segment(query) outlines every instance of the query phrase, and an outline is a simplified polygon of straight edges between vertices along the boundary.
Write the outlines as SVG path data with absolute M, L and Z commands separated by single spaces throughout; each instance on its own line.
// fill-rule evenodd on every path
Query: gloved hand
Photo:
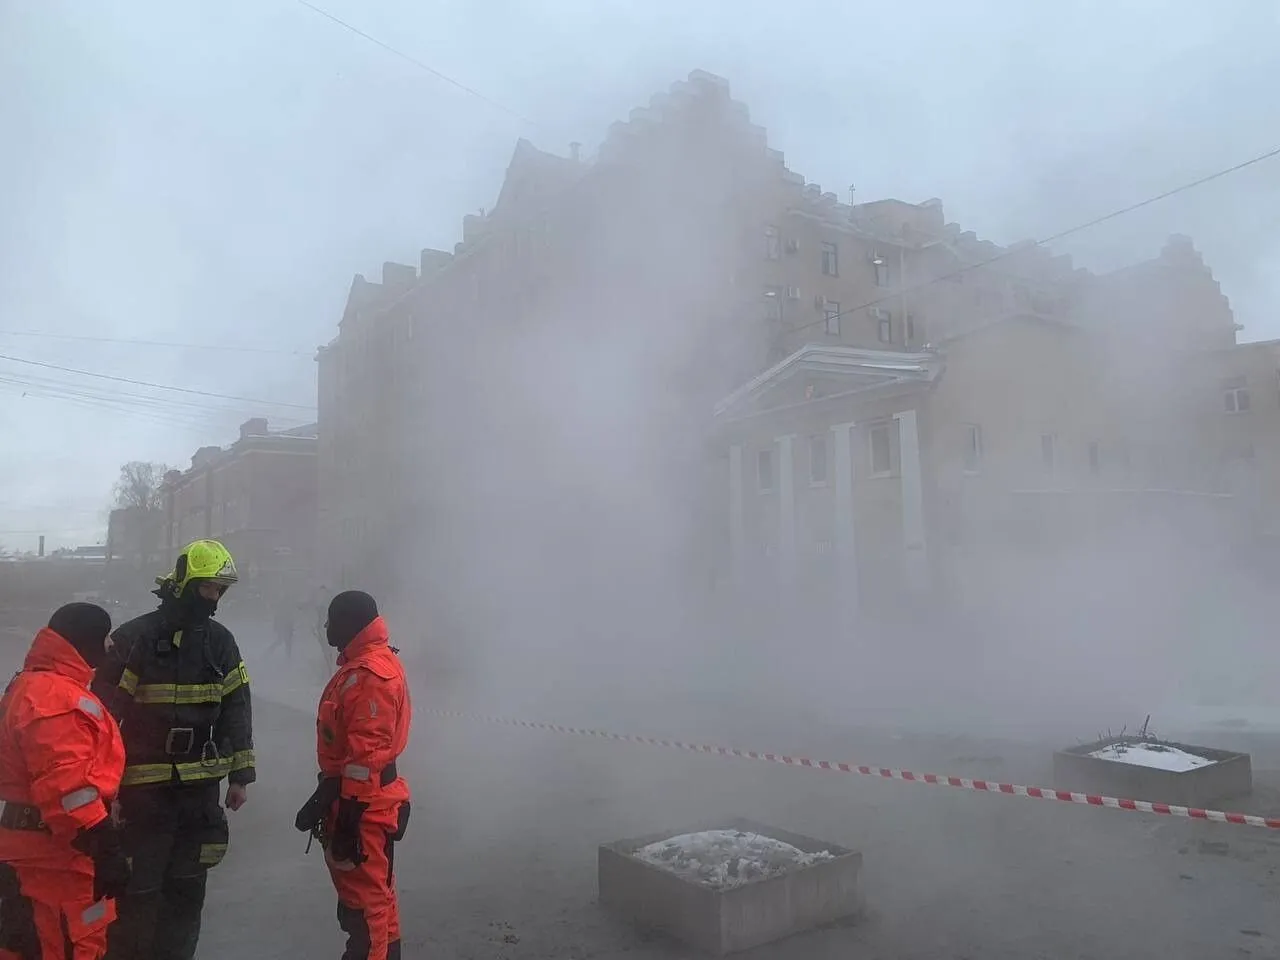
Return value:
M 124 894 L 131 878 L 131 867 L 121 848 L 119 830 L 109 816 L 92 827 L 80 830 L 73 842 L 74 847 L 92 858 L 94 867 L 94 899 L 99 900 L 105 897 L 118 898 Z
M 340 786 L 340 778 L 325 778 L 321 775 L 317 788 L 295 817 L 295 826 L 298 831 L 306 833 L 312 831 L 323 822 L 333 804 L 338 798 Z
M 363 852 L 359 828 L 362 817 L 369 804 L 354 799 L 343 797 L 338 802 L 338 810 L 333 833 L 330 842 L 329 853 L 333 860 L 358 865 L 367 859 Z

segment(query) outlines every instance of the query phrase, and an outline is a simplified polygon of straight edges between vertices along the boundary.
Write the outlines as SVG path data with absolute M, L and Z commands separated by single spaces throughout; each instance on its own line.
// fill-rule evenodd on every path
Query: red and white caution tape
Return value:
M 1187 807 L 1164 803 L 1111 797 L 1045 788 L 863 765 L 778 754 L 566 726 L 541 722 L 442 710 L 426 710 L 430 714 L 447 718 L 481 722 L 520 728 L 682 750 L 690 752 L 769 762 L 789 766 L 921 783 L 977 791 L 1160 815 L 1280 830 L 1280 819 L 1247 814 Z

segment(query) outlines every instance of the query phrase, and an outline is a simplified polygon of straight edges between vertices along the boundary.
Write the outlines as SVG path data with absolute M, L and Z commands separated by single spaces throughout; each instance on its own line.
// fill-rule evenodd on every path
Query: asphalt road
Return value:
M 438 718 L 422 712 L 403 766 L 417 793 L 412 823 L 398 861 L 406 956 L 493 960 L 675 960 L 695 953 L 602 912 L 594 902 L 596 845 L 723 816 L 742 816 L 863 851 L 865 911 L 855 922 L 762 948 L 750 956 L 783 960 L 962 960 L 1102 958 L 1279 958 L 1280 838 L 1264 831 L 877 780 Z M 321 859 L 292 828 L 293 814 L 314 784 L 312 703 L 320 671 L 249 654 L 256 687 L 260 778 L 245 809 L 234 815 L 231 852 L 212 878 L 200 956 L 208 960 L 237 960 L 337 956 L 342 952 L 332 893 Z M 642 690 L 629 701 L 539 694 L 519 703 L 475 702 L 473 693 L 435 691 L 419 685 L 418 706 L 540 715 L 544 719 L 1026 783 L 1048 783 L 1051 743 L 928 735 L 823 724 L 757 704 L 671 702 Z M 1280 812 L 1280 772 L 1275 744 L 1262 744 L 1250 812 Z
M 1280 922 L 1276 909 L 1280 839 L 1263 831 L 833 774 L 458 721 L 423 715 L 404 766 L 417 791 L 411 831 L 401 850 L 400 881 L 407 955 L 503 960 L 573 958 L 672 960 L 696 954 L 603 913 L 594 903 L 596 845 L 723 816 L 743 816 L 863 851 L 866 910 L 857 922 L 762 948 L 751 955 L 788 960 L 858 957 L 909 960 L 1025 958 L 1280 958 Z M 320 857 L 306 857 L 289 821 L 312 785 L 311 715 L 267 702 L 263 689 L 258 723 L 262 777 L 249 806 L 236 818 L 232 853 L 213 881 L 202 955 L 207 958 L 337 956 L 341 948 Z M 1048 783 L 1049 749 L 1035 744 L 953 737 L 929 738 L 827 727 L 796 731 L 761 746 L 839 758 L 879 757 L 899 765 L 1019 782 Z M 1249 811 L 1280 811 L 1280 775 L 1260 771 Z M 732 723 L 723 717 L 704 728 L 710 739 L 729 735 Z M 279 695 L 300 700 L 297 688 Z

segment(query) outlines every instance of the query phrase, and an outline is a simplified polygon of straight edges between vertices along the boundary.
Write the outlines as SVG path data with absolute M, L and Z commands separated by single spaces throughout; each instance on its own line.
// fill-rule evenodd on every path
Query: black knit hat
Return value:
M 112 626 L 110 614 L 103 608 L 92 603 L 76 602 L 61 606 L 50 618 L 48 627 L 72 645 L 91 668 L 96 669 L 105 657 L 105 642 Z
M 379 616 L 378 609 L 374 598 L 365 592 L 352 590 L 339 593 L 331 601 L 328 608 L 327 639 L 330 645 L 340 650 L 344 649 L 355 637 Z

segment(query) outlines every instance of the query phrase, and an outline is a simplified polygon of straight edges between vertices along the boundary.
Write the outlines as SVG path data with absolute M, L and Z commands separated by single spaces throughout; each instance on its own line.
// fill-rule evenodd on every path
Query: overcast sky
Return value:
M 319 0 L 318 5 L 483 95 L 462 91 L 291 0 L 89 3 L 64 0 L 0 1 L 0 356 L 198 391 L 182 394 L 0 358 L 0 546 L 27 548 L 45 531 L 52 545 L 99 541 L 118 464 L 136 458 L 185 465 L 198 445 L 229 443 L 240 420 L 264 412 L 280 427 L 313 419 L 315 346 L 332 338 L 353 272 L 375 275 L 386 258 L 413 263 L 422 246 L 452 247 L 464 214 L 492 205 L 517 136 L 562 154 L 573 139 L 595 148 L 610 123 L 697 67 L 726 77 L 794 169 L 844 197 L 942 198 L 949 218 L 997 242 L 1044 236 L 1280 146 L 1280 7 L 1271 0 L 1105 2 L 884 2 L 604 0 L 523 1 Z M 1272 160 L 1074 238 L 1065 248 L 1090 267 L 1106 268 L 1153 256 L 1171 232 L 1191 233 L 1231 298 L 1246 339 L 1280 337 L 1280 160 Z M 132 338 L 205 347 L 102 343 L 61 337 Z

